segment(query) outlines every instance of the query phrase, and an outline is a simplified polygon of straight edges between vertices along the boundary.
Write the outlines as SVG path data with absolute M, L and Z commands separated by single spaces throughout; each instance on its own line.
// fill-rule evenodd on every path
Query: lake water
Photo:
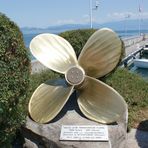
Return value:
M 135 66 L 134 66 L 130 69 L 131 71 L 132 72 L 133 72 L 143 77 L 144 80 L 148 81 L 148 69 L 146 68 L 138 68 Z
M 29 45 L 32 39 L 37 35 L 39 34 L 23 34 L 25 44 L 28 49 L 29 47 Z
M 148 81 L 148 69 L 144 68 L 146 69 L 142 68 L 137 68 L 135 71 L 136 73 L 140 75 L 147 81 Z

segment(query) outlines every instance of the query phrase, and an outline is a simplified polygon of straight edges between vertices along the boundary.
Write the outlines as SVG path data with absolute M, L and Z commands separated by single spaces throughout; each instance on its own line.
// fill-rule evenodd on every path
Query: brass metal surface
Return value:
M 31 52 L 36 59 L 37 57 L 37 61 L 38 60 L 47 67 L 57 72 L 62 73 L 64 74 L 69 67 L 74 66 L 77 64 L 77 60 L 76 55 L 72 47 L 69 43 L 68 41 L 67 41 L 63 38 L 57 35 L 52 34 L 48 34 L 44 33 L 46 34 L 41 34 L 32 39 L 31 43 L 30 44 L 30 48 Z
M 30 115 L 36 122 L 43 123 L 47 123 L 47 122 L 52 120 L 61 110 L 67 101 L 69 97 L 73 91 L 73 86 L 68 86 L 65 84 L 65 80 L 50 80 L 45 83 L 41 84 L 35 91 L 32 96 L 29 103 L 29 111 Z
M 118 63 L 121 56 L 122 50 L 122 43 L 120 39 L 115 32 L 107 28 L 105 28 L 97 31 L 89 38 L 82 51 L 79 57 L 78 61 L 80 65 L 85 71 L 86 75 L 88 75 L 97 78 L 101 77 L 107 74 L 113 70 L 116 66 Z
M 121 115 L 123 115 L 124 112 L 126 108 L 126 103 L 120 94 L 111 87 L 100 81 L 94 78 L 92 78 L 88 76 L 86 76 L 85 80 L 82 85 L 78 92 L 79 92 L 78 103 L 80 109 L 85 116 L 92 120 L 103 123 L 110 123 L 118 120 Z

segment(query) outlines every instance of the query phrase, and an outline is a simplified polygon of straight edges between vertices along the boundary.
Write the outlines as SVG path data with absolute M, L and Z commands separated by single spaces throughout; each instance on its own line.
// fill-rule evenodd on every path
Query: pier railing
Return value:
M 133 60 L 138 57 L 139 58 L 141 58 L 143 53 L 144 48 L 142 47 L 138 49 L 134 52 L 130 54 L 122 60 L 121 64 L 120 65 L 124 67 L 127 67 L 132 64 L 130 63 L 133 63 Z

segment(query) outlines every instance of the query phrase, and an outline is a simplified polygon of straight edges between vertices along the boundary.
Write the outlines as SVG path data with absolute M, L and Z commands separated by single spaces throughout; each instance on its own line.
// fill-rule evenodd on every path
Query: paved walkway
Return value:
M 131 53 L 137 50 L 139 46 L 140 47 L 144 46 L 147 42 L 148 44 L 148 39 L 144 40 L 146 41 L 142 41 L 138 43 L 136 43 L 128 47 L 126 47 L 125 51 L 127 57 L 130 53 Z
M 128 133 L 127 138 L 127 148 L 148 148 L 148 132 L 142 131 L 135 129 L 130 129 L 132 130 Z

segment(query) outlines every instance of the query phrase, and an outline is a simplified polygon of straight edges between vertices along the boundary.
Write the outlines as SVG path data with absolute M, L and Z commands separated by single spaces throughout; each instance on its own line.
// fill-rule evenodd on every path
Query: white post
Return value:
M 139 3 L 138 9 L 139 15 L 139 24 L 138 22 L 139 30 L 139 37 L 141 34 L 141 14 L 142 10 L 141 9 L 141 5 L 140 0 L 138 1 Z
M 141 16 L 139 11 L 139 37 L 141 34 Z
M 130 14 L 127 14 L 127 16 L 125 16 L 125 38 L 127 35 L 127 24 L 129 17 L 130 19 Z
M 90 0 L 90 24 L 91 30 L 93 28 L 92 21 L 92 0 Z
M 124 34 L 125 32 L 124 36 L 126 37 L 127 33 L 127 19 L 126 21 L 127 18 L 125 16 L 125 21 L 124 28 L 125 30 Z

